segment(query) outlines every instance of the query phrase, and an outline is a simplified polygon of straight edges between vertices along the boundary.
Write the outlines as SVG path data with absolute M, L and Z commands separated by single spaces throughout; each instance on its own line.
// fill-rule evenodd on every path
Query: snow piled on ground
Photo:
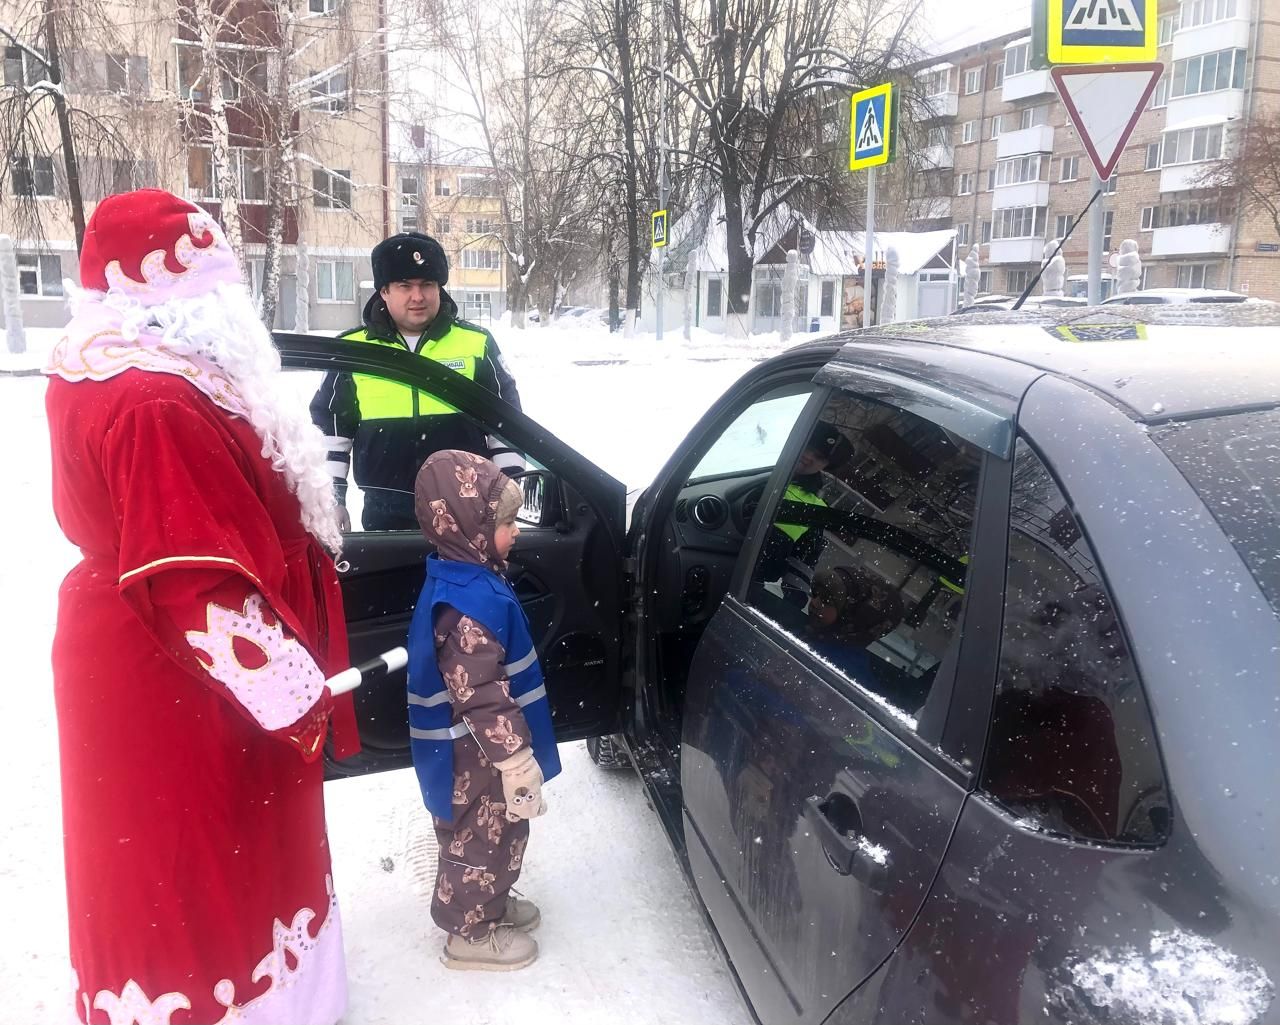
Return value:
M 742 1025 L 750 1021 L 637 779 L 630 772 L 605 773 L 591 764 L 581 744 L 561 748 L 566 771 L 548 786 L 550 813 L 536 822 L 521 891 L 542 906 L 541 959 L 532 969 L 506 976 L 447 972 L 437 961 L 442 938 L 427 912 L 436 852 L 411 771 L 327 783 L 326 794 L 337 891 L 342 907 L 350 983 L 350 1006 L 344 1025 L 396 1025 L 448 1017 L 474 1024 L 508 1021 L 515 1012 L 523 1025 L 654 1022 Z M 11 927 L 0 931 L 0 963 L 6 968 L 0 1025 L 64 1023 L 70 1012 L 56 733 L 49 661 L 59 583 L 78 558 L 49 513 L 50 479 L 42 379 L 0 373 L 0 402 L 13 443 L 0 525 L 10 544 L 0 567 L 0 646 L 10 663 L 0 701 L 9 777 L 0 791 L 0 819 L 7 833 L 0 864 L 0 904 Z M 621 340 L 589 328 L 498 329 L 530 415 L 633 488 L 646 485 L 688 429 L 738 376 L 780 345 L 776 339 L 730 344 L 713 337 Z M 59 332 L 30 331 L 28 358 L 0 363 L 0 372 L 39 367 Z

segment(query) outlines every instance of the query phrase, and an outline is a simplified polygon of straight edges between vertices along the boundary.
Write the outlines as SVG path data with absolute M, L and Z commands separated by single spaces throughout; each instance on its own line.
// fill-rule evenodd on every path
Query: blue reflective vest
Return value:
M 434 816 L 451 823 L 453 816 L 453 741 L 469 735 L 465 723 L 454 724 L 451 697 L 438 669 L 434 634 L 435 610 L 446 604 L 483 625 L 504 649 L 511 695 L 521 709 L 532 734 L 533 751 L 546 781 L 556 776 L 561 769 L 543 677 L 525 613 L 507 581 L 485 567 L 442 559 L 433 554 L 427 558 L 427 577 L 411 622 L 408 641 L 408 705 L 412 756 L 425 805 Z

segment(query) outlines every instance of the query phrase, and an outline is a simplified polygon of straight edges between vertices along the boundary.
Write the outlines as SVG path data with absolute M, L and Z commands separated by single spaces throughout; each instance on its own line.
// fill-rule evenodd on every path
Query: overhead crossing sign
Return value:
M 1050 64 L 1108 64 L 1155 61 L 1157 54 L 1157 0 L 1048 0 L 1047 57 Z
M 893 158 L 895 149 L 896 121 L 896 100 L 893 83 L 887 83 L 853 94 L 851 105 L 850 148 L 849 170 L 857 170 L 888 164 Z

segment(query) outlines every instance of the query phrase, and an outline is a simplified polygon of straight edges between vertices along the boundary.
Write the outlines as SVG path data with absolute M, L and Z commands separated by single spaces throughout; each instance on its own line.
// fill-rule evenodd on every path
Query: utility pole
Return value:
M 667 165 L 665 54 L 666 12 L 666 0 L 659 0 L 658 36 L 659 94 L 659 123 L 658 130 L 659 150 L 657 187 L 658 191 L 658 209 L 666 211 L 667 207 L 668 182 Z M 657 287 L 655 307 L 656 315 L 656 340 L 660 342 L 663 338 L 664 299 L 665 289 L 665 245 L 657 251 Z M 670 220 L 668 215 L 666 229 L 669 236 Z

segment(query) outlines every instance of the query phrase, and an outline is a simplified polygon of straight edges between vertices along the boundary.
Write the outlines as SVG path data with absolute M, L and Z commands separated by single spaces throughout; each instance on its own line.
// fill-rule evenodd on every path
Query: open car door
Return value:
M 276 331 L 288 388 L 308 404 L 330 373 L 353 374 L 415 388 L 415 406 L 435 399 L 458 411 L 523 455 L 530 468 L 524 481 L 527 503 L 520 516 L 521 537 L 510 559 L 510 581 L 529 618 L 544 675 L 558 741 L 605 735 L 617 729 L 620 708 L 621 628 L 624 603 L 625 487 L 493 394 L 444 366 L 403 350 Z M 360 524 L 363 493 L 352 476 L 346 501 L 353 521 L 339 565 L 352 662 L 359 663 L 404 643 L 432 547 L 418 530 L 364 530 Z M 362 753 L 338 763 L 326 747 L 327 777 L 363 774 L 411 765 L 404 669 L 368 680 L 354 692 Z M 404 494 L 412 496 L 413 479 L 403 482 Z

